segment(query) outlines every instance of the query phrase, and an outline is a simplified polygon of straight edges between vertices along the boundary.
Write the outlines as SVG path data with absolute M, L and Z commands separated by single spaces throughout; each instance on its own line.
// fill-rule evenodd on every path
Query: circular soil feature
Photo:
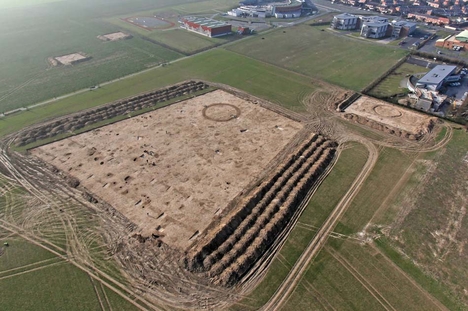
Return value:
M 226 122 L 235 119 L 240 116 L 241 110 L 237 107 L 233 105 L 224 103 L 216 103 L 205 107 L 202 112 L 203 115 L 206 119 L 218 122 Z
M 401 117 L 402 115 L 401 111 L 398 110 L 398 109 L 384 105 L 378 105 L 373 108 L 373 109 L 378 115 L 389 118 L 394 118 Z

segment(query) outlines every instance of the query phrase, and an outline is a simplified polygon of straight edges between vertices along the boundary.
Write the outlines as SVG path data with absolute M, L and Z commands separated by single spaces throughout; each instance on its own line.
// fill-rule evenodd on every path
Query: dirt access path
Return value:
M 342 216 L 351 203 L 354 198 L 361 188 L 363 183 L 369 175 L 377 162 L 378 156 L 378 151 L 374 144 L 360 138 L 356 138 L 356 141 L 364 144 L 368 150 L 369 154 L 367 161 L 362 170 L 349 189 L 332 212 L 298 260 L 276 292 L 264 306 L 260 310 L 279 310 L 297 286 L 301 280 L 305 272 L 314 258 L 324 246 L 330 233 L 331 233 Z

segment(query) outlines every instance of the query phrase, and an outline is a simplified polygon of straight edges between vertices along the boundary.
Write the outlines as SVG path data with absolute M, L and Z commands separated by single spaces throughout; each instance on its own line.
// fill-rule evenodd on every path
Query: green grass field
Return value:
M 158 68 L 105 86 L 97 90 L 83 93 L 46 105 L 0 119 L 0 136 L 13 132 L 25 126 L 57 116 L 64 115 L 106 103 L 143 92 L 159 88 L 188 79 L 197 78 L 227 84 L 286 107 L 295 111 L 304 112 L 305 108 L 301 102 L 302 98 L 315 90 L 316 86 L 302 76 L 282 69 L 247 58 L 225 50 L 213 50 L 190 58 L 179 61 L 167 66 Z
M 233 40 L 238 37 L 233 35 L 216 38 L 211 38 L 207 37 L 182 29 L 173 29 L 162 31 L 155 31 L 147 35 L 147 37 L 158 42 L 163 44 L 169 46 L 177 51 L 187 54 L 192 54 L 202 50 L 229 42 Z
M 312 77 L 321 79 L 334 84 L 357 91 L 361 89 L 383 73 L 406 53 L 402 50 L 366 42 L 359 41 L 335 34 L 329 31 L 321 31 L 325 26 L 312 26 L 304 24 L 288 28 L 280 28 L 267 34 L 258 35 L 228 48 L 232 51 L 286 68 L 293 70 Z
M 369 95 L 379 98 L 387 98 L 394 95 L 402 93 L 407 93 L 408 89 L 405 87 L 401 87 L 401 81 L 405 79 L 407 75 L 427 73 L 428 69 L 420 66 L 407 63 L 405 63 L 398 68 L 374 88 L 369 92 Z
M 182 56 L 178 53 L 144 40 L 138 36 L 128 40 L 113 42 L 104 42 L 98 39 L 98 35 L 117 31 L 121 29 L 103 21 L 85 8 L 78 7 L 73 3 L 67 2 L 62 3 L 42 5 L 33 10 L 5 10 L 0 13 L 0 17 L 2 21 L 2 30 L 0 37 L 3 43 L 0 47 L 1 58 L 0 63 L 0 112 L 8 111 L 16 108 L 23 107 L 64 94 L 85 88 L 176 59 Z M 93 58 L 91 60 L 71 66 L 52 67 L 48 62 L 48 58 L 69 54 L 82 51 Z
M 6 180 L 0 177 L 0 189 L 11 189 L 0 196 L 0 298 L 2 302 L 2 310 L 101 310 L 101 305 L 106 311 L 112 306 L 125 306 L 125 310 L 137 310 L 134 306 L 108 288 L 99 281 L 94 280 L 85 272 L 71 264 L 58 255 L 68 256 L 67 250 L 70 246 L 70 236 L 66 234 L 63 223 L 51 209 L 35 200 L 35 198 L 19 186 L 14 186 Z M 102 236 L 95 232 L 98 224 L 92 213 L 70 199 L 59 201 L 60 207 L 68 213 L 74 222 L 74 235 L 78 241 L 83 241 L 82 250 L 87 249 L 89 262 L 102 272 L 123 284 L 127 282 L 114 261 L 109 258 Z M 32 237 L 35 243 L 16 233 L 15 229 L 26 225 L 27 236 Z M 8 242 L 8 246 L 3 245 Z
M 14 0 L 0 0 L 0 9 L 4 9 L 15 8 L 24 7 L 35 6 L 48 3 L 52 3 L 57 2 L 64 1 L 66 0 L 20 0 L 22 1 Z
M 468 253 L 463 245 L 468 237 L 468 220 L 466 216 L 467 197 L 466 186 L 466 176 L 468 176 L 468 135 L 462 130 L 454 130 L 452 140 L 443 148 L 431 153 L 426 154 L 421 158 L 418 169 L 413 175 L 407 188 L 398 196 L 398 203 L 392 207 L 398 211 L 405 210 L 405 217 L 401 217 L 395 224 L 389 240 L 390 244 L 396 247 L 415 260 L 418 265 L 424 268 L 425 272 L 433 276 L 448 287 L 450 291 L 459 293 L 463 292 L 463 288 L 468 288 L 468 272 L 466 268 Z M 463 295 L 458 297 L 466 303 L 468 299 Z
M 398 150 L 389 148 L 385 148 L 380 151 L 378 160 L 374 168 L 369 176 L 364 183 L 361 190 L 355 198 L 343 216 L 338 225 L 336 231 L 345 234 L 354 234 L 362 230 L 366 224 L 370 221 L 375 213 L 381 208 L 385 208 L 387 204 L 392 203 L 396 194 L 390 195 L 393 188 L 397 185 L 398 181 L 402 178 L 408 167 L 413 161 L 415 154 L 407 153 L 406 154 Z
M 238 304 L 231 307 L 231 310 L 256 310 L 265 303 L 278 287 L 286 276 L 291 268 L 315 234 L 315 229 L 322 224 L 341 198 L 345 193 L 363 166 L 367 158 L 367 152 L 363 145 L 352 143 L 349 149 L 345 149 L 340 156 L 334 168 L 320 186 L 303 213 L 299 219 L 298 225 L 293 229 L 285 244 L 277 257 L 273 262 L 265 278 L 255 290 Z
M 209 48 L 230 42 L 239 38 L 236 36 L 227 36 L 216 38 L 210 38 L 194 33 L 179 28 L 179 18 L 183 16 L 195 14 L 201 14 L 204 16 L 211 17 L 217 15 L 221 12 L 225 12 L 237 5 L 238 1 L 226 0 L 215 0 L 213 1 L 204 1 L 190 4 L 176 5 L 165 9 L 136 12 L 129 14 L 116 16 L 106 19 L 106 21 L 119 27 L 140 35 L 175 51 L 186 55 L 190 55 Z M 125 21 L 126 17 L 157 16 L 168 22 L 167 26 L 163 26 L 159 29 L 148 30 Z
M 438 308 L 432 300 L 433 298 L 423 289 L 412 283 L 406 274 L 396 266 L 382 253 L 375 247 L 360 244 L 351 240 L 346 241 L 332 239 L 313 263 L 282 310 L 386 310 L 390 309 L 397 310 L 437 310 Z
M 0 39 L 3 43 L 0 47 L 0 112 L 12 110 L 95 85 L 161 64 L 182 57 L 180 53 L 143 39 L 139 33 L 130 28 L 135 38 L 116 42 L 104 42 L 96 38 L 99 35 L 128 29 L 120 24 L 114 24 L 107 22 L 113 16 L 124 14 L 130 15 L 143 9 L 164 10 L 183 4 L 180 8 L 193 9 L 197 7 L 210 11 L 208 2 L 178 0 L 174 1 L 162 0 L 155 1 L 145 0 L 130 1 L 126 0 L 110 1 L 78 1 L 74 0 L 48 3 L 48 0 L 4 1 L 0 5 L 3 9 L 12 5 L 21 7 L 1 11 L 2 29 Z M 177 30 L 168 34 L 162 32 L 155 35 L 163 44 L 172 45 L 184 51 L 195 51 L 226 42 L 226 39 L 211 39 Z M 48 57 L 54 57 L 83 51 L 93 59 L 73 66 L 52 67 L 48 62 Z M 234 1 L 220 1 L 214 3 L 212 9 L 230 7 Z M 28 9 L 28 5 L 35 5 L 33 10 Z

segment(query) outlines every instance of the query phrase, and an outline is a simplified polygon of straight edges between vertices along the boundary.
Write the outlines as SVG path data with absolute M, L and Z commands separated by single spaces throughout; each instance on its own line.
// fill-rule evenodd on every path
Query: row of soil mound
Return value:
M 61 134 L 78 130 L 89 125 L 119 116 L 127 115 L 131 112 L 151 107 L 169 100 L 205 89 L 210 86 L 202 82 L 190 81 L 175 85 L 162 89 L 142 94 L 95 108 L 87 110 L 69 117 L 59 119 L 55 121 L 47 123 L 27 131 L 22 132 L 15 140 L 16 146 L 22 146 L 30 144 L 36 141 L 53 137 Z
M 351 113 L 344 114 L 344 118 L 350 121 L 353 121 L 362 125 L 365 125 L 369 127 L 383 132 L 410 140 L 415 141 L 420 140 L 423 136 L 429 132 L 434 128 L 435 124 L 434 120 L 430 119 L 424 127 L 422 127 L 415 133 L 408 132 L 385 124 L 380 123 L 376 121 L 368 119 L 368 118 Z
M 205 273 L 214 283 L 226 286 L 231 286 L 237 283 L 242 277 L 275 241 L 319 177 L 333 158 L 335 151 L 336 144 L 319 135 L 313 134 L 306 140 L 273 172 L 252 193 L 239 203 L 238 208 L 225 217 L 225 222 L 213 230 L 187 253 L 184 264 L 187 269 L 194 272 Z

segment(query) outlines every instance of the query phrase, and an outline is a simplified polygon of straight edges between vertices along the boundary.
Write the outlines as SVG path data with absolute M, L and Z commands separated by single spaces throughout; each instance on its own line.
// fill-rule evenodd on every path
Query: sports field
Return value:
M 367 43 L 335 34 L 329 30 L 325 30 L 326 26 L 311 26 L 306 23 L 288 28 L 280 28 L 267 34 L 259 34 L 238 44 L 229 46 L 229 50 L 282 67 L 347 88 L 354 90 L 360 90 L 382 74 L 406 54 L 400 49 Z M 278 44 L 282 41 L 286 44 Z

